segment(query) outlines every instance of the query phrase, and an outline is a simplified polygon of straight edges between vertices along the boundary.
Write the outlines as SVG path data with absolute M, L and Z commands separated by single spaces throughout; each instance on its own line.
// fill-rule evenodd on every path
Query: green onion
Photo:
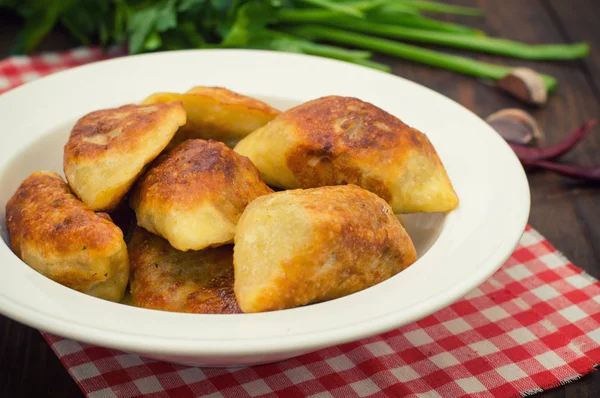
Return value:
M 387 65 L 382 64 L 368 60 L 373 54 L 369 51 L 350 49 L 318 43 L 313 42 L 287 33 L 265 29 L 258 29 L 253 31 L 251 35 L 244 36 L 243 47 L 279 51 L 308 54 L 341 60 L 365 66 L 386 72 L 390 72 L 391 68 Z M 204 45 L 203 48 L 222 48 L 227 46 L 219 45 Z M 237 47 L 240 43 L 231 42 L 230 47 Z
M 371 10 L 380 6 L 389 4 L 390 0 L 365 0 L 361 1 L 356 1 L 344 2 L 345 5 L 361 11 L 366 11 Z M 400 6 L 406 10 L 412 13 L 417 13 L 419 12 L 410 7 Z M 396 0 L 391 0 L 391 1 L 395 1 Z
M 432 1 L 404 0 L 397 0 L 401 5 L 410 7 L 415 9 L 421 11 L 436 13 L 455 14 L 461 15 L 476 16 L 480 16 L 484 13 L 478 8 L 458 6 L 445 4 Z
M 302 2 L 326 9 L 337 11 L 341 13 L 360 18 L 364 18 L 364 13 L 358 9 L 348 5 L 341 3 L 337 3 L 333 1 L 325 0 L 299 0 Z
M 323 40 L 366 49 L 386 54 L 416 62 L 457 72 L 468 75 L 498 81 L 508 74 L 513 69 L 507 66 L 491 64 L 460 56 L 443 53 L 414 46 L 394 41 L 322 26 L 314 25 L 306 25 L 286 28 L 287 31 L 310 40 Z M 548 91 L 553 91 L 558 84 L 554 77 L 542 74 L 542 78 Z
M 370 51 L 350 50 L 339 47 L 307 42 L 300 46 L 302 53 L 336 59 L 368 67 L 385 72 L 390 72 L 392 67 L 379 63 L 369 60 L 372 55 Z
M 368 51 L 355 50 L 351 50 L 339 47 L 315 43 L 307 41 L 299 45 L 304 52 L 316 55 L 324 56 L 342 60 L 350 61 L 352 62 L 356 60 L 368 60 L 372 55 L 372 53 Z M 299 37 L 298 40 L 302 40 Z
M 351 61 L 349 61 L 349 62 L 368 67 L 374 69 L 389 73 L 393 70 L 392 69 L 389 65 L 382 64 L 377 62 L 365 59 L 355 59 Z
M 539 45 L 531 45 L 504 39 L 493 38 L 485 36 L 473 36 L 461 34 L 454 34 L 445 32 L 427 31 L 420 29 L 416 29 L 371 22 L 370 21 L 353 19 L 343 16 L 322 21 L 324 24 L 377 35 L 398 39 L 442 45 L 451 47 L 531 60 L 561 60 L 576 59 L 586 57 L 589 52 L 589 47 L 586 43 Z
M 421 29 L 453 33 L 458 34 L 477 35 L 481 36 L 485 35 L 481 30 L 454 23 L 445 22 L 419 15 L 403 13 L 395 13 L 394 11 L 387 8 L 381 7 L 367 13 L 367 18 L 369 21 L 393 25 L 397 25 Z
M 371 9 L 378 6 L 385 5 L 383 6 L 401 7 L 405 9 L 411 9 L 417 12 L 422 11 L 434 13 L 456 14 L 460 15 L 477 16 L 483 15 L 482 11 L 478 8 L 450 5 L 440 2 L 425 0 L 369 0 L 336 0 L 338 3 L 354 7 L 363 10 Z
M 385 72 L 390 72 L 391 68 L 390 66 L 375 62 L 368 59 L 371 54 L 368 52 L 352 50 L 348 50 L 343 48 L 313 43 L 307 44 L 301 46 L 301 51 L 302 53 L 340 60 L 368 67 Z M 365 52 L 368 56 L 364 56 Z
M 309 9 L 282 9 L 277 12 L 277 21 L 285 23 L 306 23 L 323 22 L 329 19 L 342 17 L 339 12 L 323 9 L 307 8 Z
M 385 24 L 406 26 L 429 30 L 449 32 L 459 34 L 483 35 L 483 32 L 472 28 L 457 24 L 443 22 L 418 15 L 414 15 L 401 13 L 391 13 L 384 10 L 377 9 L 367 13 L 367 18 L 375 22 L 379 22 Z M 281 9 L 277 14 L 278 21 L 284 23 L 326 23 L 333 20 L 339 20 L 340 24 L 352 24 L 357 20 L 344 16 L 337 12 L 323 9 Z

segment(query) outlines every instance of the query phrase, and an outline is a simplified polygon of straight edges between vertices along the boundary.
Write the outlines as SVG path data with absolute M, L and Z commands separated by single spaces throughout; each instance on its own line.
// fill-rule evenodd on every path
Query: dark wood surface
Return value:
M 487 14 L 484 18 L 462 17 L 445 17 L 450 21 L 462 22 L 485 30 L 488 34 L 533 43 L 568 42 L 586 40 L 593 46 L 590 56 L 585 61 L 555 62 L 529 62 L 482 55 L 477 58 L 501 64 L 529 66 L 558 78 L 560 86 L 547 105 L 540 109 L 527 107 L 480 81 L 450 72 L 414 64 L 383 56 L 378 59 L 392 65 L 394 73 L 429 87 L 455 100 L 482 117 L 502 108 L 515 107 L 525 109 L 534 115 L 545 132 L 547 143 L 555 142 L 567 132 L 593 118 L 600 119 L 600 2 L 596 0 L 454 0 L 450 3 L 481 6 Z M 539 231 L 574 263 L 595 277 L 600 278 L 600 184 L 585 184 L 539 170 L 528 175 L 533 199 L 529 223 Z M 0 397 L 81 397 L 81 392 L 65 370 L 38 331 L 22 325 L 0 316 Z M 538 395 L 547 398 L 570 397 L 600 397 L 600 373 L 594 372 L 580 380 Z M 600 135 L 597 131 L 565 157 L 564 161 L 587 165 L 600 164 Z M 4 57 L 21 23 L 18 17 L 0 9 L 0 58 Z M 76 45 L 63 30 L 57 29 L 42 44 L 39 50 L 64 50 Z

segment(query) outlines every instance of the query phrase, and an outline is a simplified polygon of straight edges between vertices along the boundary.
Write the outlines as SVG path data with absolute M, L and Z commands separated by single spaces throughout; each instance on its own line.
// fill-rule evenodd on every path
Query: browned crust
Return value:
M 166 311 L 211 314 L 228 314 L 241 312 L 234 295 L 233 288 L 234 275 L 233 266 L 233 250 L 231 245 L 199 251 L 180 252 L 171 247 L 167 241 L 138 227 L 129 245 L 131 264 L 131 276 L 130 280 L 132 304 L 135 306 Z
M 193 208 L 207 201 L 212 201 L 231 222 L 236 222 L 242 212 L 248 204 L 257 197 L 273 191 L 261 181 L 259 172 L 247 157 L 237 154 L 223 143 L 210 140 L 195 139 L 186 141 L 160 156 L 139 181 L 133 191 L 132 202 L 135 209 L 143 201 L 152 201 L 157 207 L 175 205 L 180 209 Z
M 417 150 L 436 164 L 443 167 L 433 146 L 425 135 L 415 129 L 410 127 L 394 116 L 370 103 L 351 97 L 327 96 L 304 103 L 281 114 L 275 121 L 292 124 L 301 142 L 287 153 L 287 165 L 293 173 L 300 187 L 307 188 L 327 185 L 348 184 L 355 184 L 375 193 L 387 201 L 391 200 L 391 192 L 384 182 L 366 175 L 356 164 L 356 160 L 379 165 L 393 160 L 396 165 L 413 150 Z M 314 163 L 313 167 L 306 166 Z
M 305 190 L 300 193 L 305 196 L 304 207 L 309 218 L 315 220 L 313 232 L 313 248 L 288 260 L 285 265 L 286 277 L 279 280 L 281 291 L 296 292 L 294 300 L 298 300 L 304 292 L 309 292 L 306 298 L 310 302 L 324 301 L 344 296 L 368 288 L 393 276 L 416 262 L 416 251 L 412 241 L 387 203 L 376 195 L 355 185 L 346 186 L 329 186 Z M 343 265 L 342 272 L 335 274 L 335 278 L 320 282 L 329 287 L 326 294 L 321 296 L 315 301 L 309 298 L 314 282 L 300 277 L 304 267 L 314 264 L 326 264 L 334 256 L 336 263 Z
M 68 186 L 58 174 L 49 172 L 36 172 L 25 179 L 6 205 L 6 213 L 7 225 L 11 240 L 11 245 L 16 254 L 20 256 L 21 245 L 24 241 L 33 242 L 48 256 L 52 256 L 62 253 L 79 252 L 85 245 L 85 250 L 92 251 L 96 250 L 101 251 L 113 246 L 118 238 L 122 239 L 122 231 L 112 223 L 109 216 L 102 213 L 97 214 L 88 208 L 72 194 Z
M 311 226 L 305 249 L 295 248 L 295 252 L 285 259 L 279 266 L 283 271 L 267 283 L 258 300 L 246 307 L 241 295 L 240 300 L 244 311 L 253 312 L 279 310 L 338 298 L 363 290 L 392 277 L 416 262 L 416 251 L 412 241 L 387 203 L 378 196 L 355 185 L 344 185 L 284 191 L 260 198 L 251 205 L 249 212 L 266 202 L 271 206 L 278 206 L 282 203 L 291 203 L 303 213 L 299 216 L 307 219 Z M 270 226 L 274 228 L 272 241 L 267 244 L 286 246 L 286 236 L 278 236 L 277 225 L 275 220 Z M 236 283 L 241 293 L 244 282 L 237 279 Z M 236 258 L 236 267 L 246 260 Z
M 134 151 L 143 144 L 144 140 L 148 139 L 148 132 L 153 130 L 155 125 L 159 124 L 166 118 L 174 116 L 181 120 L 180 126 L 185 123 L 185 110 L 180 101 L 175 102 L 159 103 L 144 105 L 127 104 L 116 108 L 98 110 L 90 113 L 79 119 L 73 128 L 68 141 L 64 148 L 65 165 L 78 159 L 83 158 L 87 160 L 105 156 L 107 151 L 116 151 L 124 153 Z
M 122 231 L 112 223 L 108 214 L 93 212 L 73 195 L 68 186 L 58 174 L 51 172 L 35 172 L 25 179 L 6 205 L 6 220 L 12 249 L 22 260 L 25 249 L 31 255 L 45 259 L 50 265 L 61 259 L 78 259 L 83 263 L 91 261 L 99 256 L 109 255 L 125 248 Z M 87 286 L 106 279 L 107 275 L 100 275 L 84 272 L 83 268 L 66 266 L 52 269 L 53 274 L 48 276 L 64 285 L 80 290 L 85 290 Z

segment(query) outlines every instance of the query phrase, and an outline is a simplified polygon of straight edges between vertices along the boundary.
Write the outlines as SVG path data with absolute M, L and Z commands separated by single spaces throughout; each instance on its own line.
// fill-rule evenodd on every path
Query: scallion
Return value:
M 484 35 L 481 31 L 458 24 L 448 23 L 425 17 L 418 15 L 412 14 L 385 12 L 376 9 L 368 12 L 366 18 L 370 21 L 378 22 L 382 24 L 397 25 L 427 30 L 447 32 L 458 34 L 479 35 Z M 281 23 L 289 23 L 293 24 L 304 23 L 327 23 L 328 21 L 337 20 L 341 24 L 353 24 L 357 19 L 347 17 L 335 11 L 320 9 L 309 8 L 305 9 L 282 9 L 277 12 L 277 20 Z
M 318 25 L 305 25 L 286 28 L 286 31 L 311 40 L 323 40 L 345 45 L 353 46 L 386 54 L 416 62 L 449 70 L 472 76 L 490 79 L 496 81 L 509 74 L 512 68 L 507 66 L 491 64 L 460 56 L 444 53 L 390 40 Z M 548 92 L 553 91 L 557 85 L 556 79 L 550 75 L 541 74 Z
M 397 26 L 350 18 L 342 15 L 335 18 L 323 19 L 323 24 L 339 27 L 350 30 L 397 39 L 433 44 L 456 48 L 476 51 L 516 58 L 532 60 L 562 60 L 577 59 L 585 57 L 589 54 L 589 47 L 587 43 L 565 44 L 534 45 L 503 39 L 481 36 L 474 36 L 441 32 Z

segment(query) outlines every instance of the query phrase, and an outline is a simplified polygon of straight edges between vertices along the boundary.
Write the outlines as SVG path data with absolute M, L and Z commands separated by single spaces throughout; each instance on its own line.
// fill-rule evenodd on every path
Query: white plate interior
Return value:
M 424 87 L 391 75 L 336 61 L 300 55 L 246 50 L 208 51 L 204 50 L 152 54 L 102 62 L 54 75 L 0 96 L 0 185 L 0 216 L 4 243 L 0 245 L 0 312 L 32 326 L 78 340 L 129 351 L 155 355 L 214 355 L 223 357 L 248 354 L 255 361 L 261 353 L 306 351 L 382 332 L 420 318 L 456 300 L 490 276 L 511 253 L 525 226 L 529 210 L 529 191 L 523 169 L 504 141 L 483 121 L 456 103 Z M 332 94 L 354 96 L 373 103 L 427 134 L 441 157 L 460 200 L 459 208 L 447 215 L 412 215 L 400 217 L 417 247 L 420 259 L 404 272 L 373 287 L 349 296 L 316 305 L 269 313 L 232 315 L 191 315 L 141 309 L 95 299 L 59 285 L 40 275 L 21 262 L 9 249 L 4 219 L 5 204 L 21 181 L 34 170 L 47 169 L 62 172 L 62 148 L 76 119 L 93 110 L 139 101 L 155 91 L 184 91 L 195 85 L 223 86 L 264 100 L 283 109 L 314 98 Z

